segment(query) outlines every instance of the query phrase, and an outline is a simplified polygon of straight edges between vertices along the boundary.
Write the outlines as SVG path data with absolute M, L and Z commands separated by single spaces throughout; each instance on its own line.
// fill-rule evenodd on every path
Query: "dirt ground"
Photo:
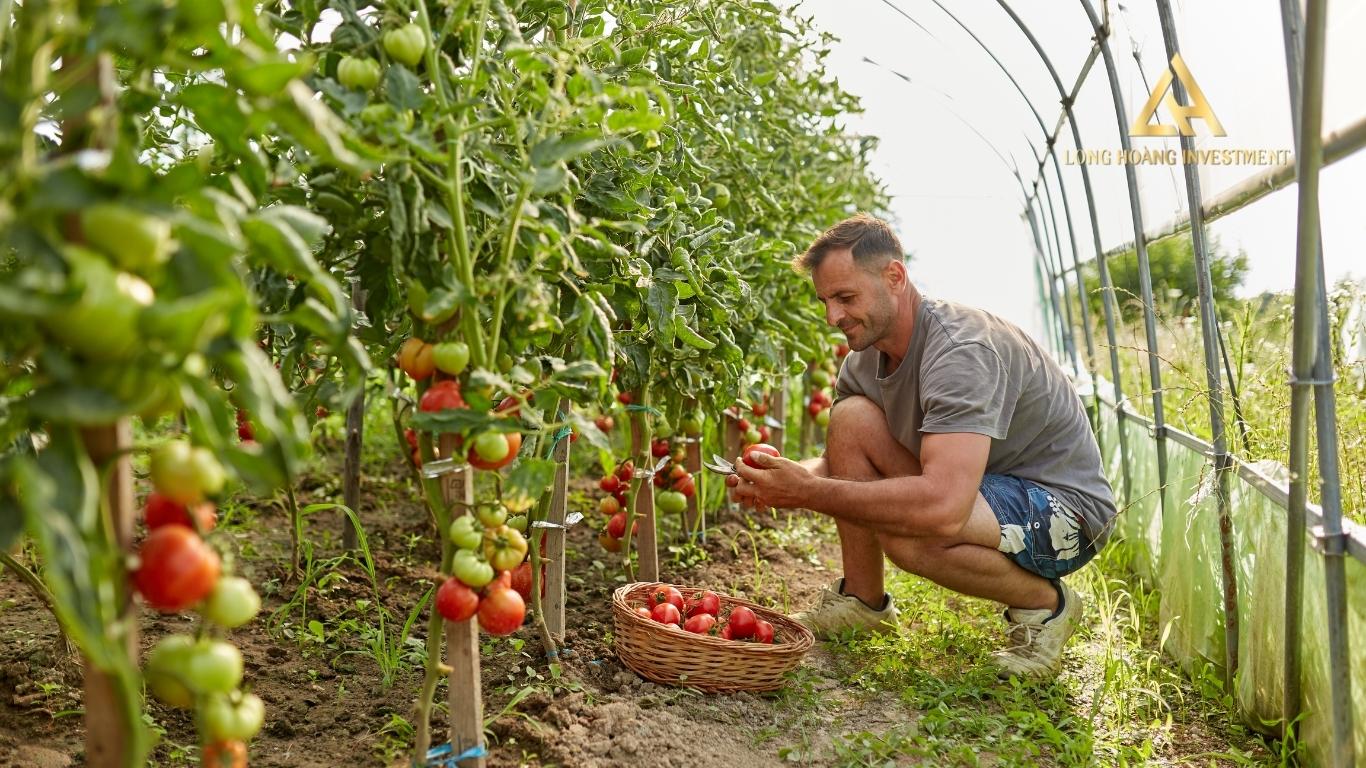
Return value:
M 485 638 L 482 669 L 486 716 L 493 716 L 490 766 L 768 766 L 788 764 L 843 765 L 835 741 L 848 734 L 914 728 L 919 716 L 892 693 L 848 686 L 849 662 L 818 643 L 786 689 L 775 695 L 710 695 L 648 683 L 623 667 L 610 648 L 610 592 L 624 580 L 616 561 L 606 564 L 593 532 L 581 524 L 570 532 L 566 651 L 558 678 L 551 675 L 528 626 L 509 639 Z M 374 591 L 362 569 L 352 562 L 328 569 L 342 525 L 335 515 L 320 513 L 308 518 L 308 539 L 316 544 L 314 580 L 302 600 L 279 612 L 299 586 L 285 578 L 289 518 L 276 504 L 259 503 L 225 511 L 223 530 L 240 553 L 239 570 L 265 592 L 266 606 L 257 620 L 230 635 L 247 659 L 247 685 L 267 702 L 267 727 L 250 745 L 255 766 L 407 765 L 420 662 L 407 661 L 388 686 L 367 647 L 374 636 Z M 17 579 L 0 577 L 0 766 L 55 768 L 83 764 L 79 661 L 64 651 L 53 619 Z M 737 515 L 713 530 L 706 560 L 681 569 L 667 551 L 662 551 L 666 582 L 710 588 L 793 609 L 806 603 L 839 573 L 837 544 L 828 540 L 779 548 L 770 537 L 747 537 Z M 430 527 L 394 464 L 391 477 L 369 482 L 365 522 L 392 633 L 436 577 L 437 549 L 427 534 Z M 162 736 L 153 759 L 161 766 L 194 763 L 193 718 L 152 701 L 147 712 Z M 143 613 L 143 651 L 165 633 L 193 631 L 192 618 Z M 335 478 L 314 478 L 305 484 L 300 502 L 330 500 L 337 491 Z M 445 736 L 444 708 L 433 714 L 434 742 Z M 574 503 L 591 515 L 592 494 L 574 493 Z M 529 688 L 513 709 L 502 712 L 514 694 Z M 425 614 L 412 629 L 417 638 L 425 636 Z M 784 519 L 765 519 L 761 526 L 783 527 Z M 419 639 L 408 640 L 405 653 L 420 649 Z M 754 546 L 764 563 L 756 576 Z M 1211 734 L 1189 733 L 1192 740 L 1211 739 Z M 982 764 L 993 763 L 989 752 L 980 755 Z M 445 701 L 444 681 L 436 700 Z

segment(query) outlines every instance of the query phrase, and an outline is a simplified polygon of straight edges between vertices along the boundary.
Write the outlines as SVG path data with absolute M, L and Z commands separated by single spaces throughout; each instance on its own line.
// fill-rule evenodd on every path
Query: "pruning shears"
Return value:
M 712 472 L 723 475 L 735 475 L 736 471 L 734 465 L 729 461 L 717 454 L 713 454 L 710 461 L 704 461 L 703 466 Z

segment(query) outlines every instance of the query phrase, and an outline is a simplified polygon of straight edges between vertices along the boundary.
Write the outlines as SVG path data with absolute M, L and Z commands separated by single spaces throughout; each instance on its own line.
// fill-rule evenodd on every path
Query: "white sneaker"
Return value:
M 875 631 L 886 632 L 896 631 L 898 614 L 889 594 L 885 596 L 885 606 L 880 610 L 872 610 L 859 598 L 843 594 L 844 579 L 842 577 L 822 590 L 815 605 L 809 609 L 793 614 L 791 618 L 807 627 L 818 639 L 827 640 L 847 633 L 862 634 Z
M 1083 603 L 1081 597 L 1063 582 L 1059 581 L 1062 592 L 1062 610 L 1055 616 L 1047 609 L 1030 610 L 1010 608 L 1005 611 L 1005 617 L 1009 625 L 1008 634 L 1011 644 L 1005 649 L 992 653 L 991 660 L 1001 678 L 1016 676 L 1021 678 L 1038 679 L 1056 676 L 1061 671 L 1061 659 L 1065 643 L 1073 633 L 1082 615 Z

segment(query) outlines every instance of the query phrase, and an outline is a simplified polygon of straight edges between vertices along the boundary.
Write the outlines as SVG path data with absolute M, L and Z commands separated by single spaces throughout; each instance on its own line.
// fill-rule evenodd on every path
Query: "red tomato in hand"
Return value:
M 730 615 L 728 625 L 731 629 L 733 639 L 747 639 L 754 636 L 757 626 L 757 619 L 752 610 L 743 606 L 734 608 Z
M 206 532 L 212 530 L 216 523 L 215 506 L 207 501 L 195 504 L 190 508 L 153 490 L 147 497 L 144 515 L 146 526 L 151 530 L 170 524 L 177 524 Z M 191 510 L 193 511 L 194 523 L 191 522 Z
M 680 611 L 684 608 L 684 600 L 682 595 L 675 587 L 666 585 L 658 585 L 647 595 L 647 604 L 652 609 L 661 604 L 672 604 Z
M 187 527 L 173 524 L 163 526 L 152 531 L 144 541 L 139 552 L 140 566 L 132 575 L 134 585 L 149 605 L 163 612 L 176 612 L 195 606 L 211 593 L 220 575 L 220 557 L 193 531 Z
M 444 582 L 437 591 L 436 600 L 436 608 L 443 618 L 452 622 L 466 621 L 477 613 L 480 601 L 478 595 L 456 577 L 451 577 Z
M 751 454 L 760 453 L 775 457 L 780 456 L 780 452 L 774 447 L 765 443 L 758 443 L 745 448 L 742 454 L 742 459 L 746 465 L 756 469 L 761 467 L 756 460 L 752 459 Z
M 501 581 L 496 581 L 490 587 L 481 601 L 478 610 L 479 626 L 492 635 L 499 636 L 510 634 L 521 626 L 525 617 L 525 602 L 517 591 L 507 586 Z
M 754 638 L 757 642 L 771 644 L 774 642 L 774 627 L 770 622 L 760 619 L 756 623 Z
M 671 603 L 660 603 L 653 608 L 651 612 L 652 619 L 660 623 L 666 624 L 679 625 L 682 621 L 682 617 L 680 609 Z
M 715 625 L 717 620 L 715 616 L 705 613 L 701 613 L 687 619 L 684 623 L 683 628 L 689 632 L 699 634 L 708 634 Z

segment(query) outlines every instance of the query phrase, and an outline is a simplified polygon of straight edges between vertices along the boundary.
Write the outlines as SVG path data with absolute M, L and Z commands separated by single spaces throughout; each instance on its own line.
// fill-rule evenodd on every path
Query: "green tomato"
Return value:
M 361 90 L 372 90 L 379 84 L 382 74 L 381 65 L 376 61 L 367 57 L 358 57 L 344 56 L 337 67 L 337 74 L 339 82 L 347 88 Z
M 495 528 L 504 524 L 507 519 L 507 509 L 500 504 L 495 505 L 479 507 L 477 514 L 480 522 L 486 528 Z
M 501 353 L 496 361 L 499 372 L 503 373 L 507 373 L 511 372 L 515 364 L 514 359 L 508 353 Z
M 223 469 L 211 452 L 201 447 L 191 447 L 186 441 L 177 440 L 164 443 L 151 454 L 150 471 L 153 484 L 159 492 L 183 504 L 200 503 L 207 495 L 215 495 L 223 489 L 226 477 Z
M 832 380 L 832 375 L 826 370 L 821 368 L 817 368 L 811 371 L 811 381 L 818 387 L 824 388 L 830 385 Z
M 472 550 L 461 549 L 455 553 L 451 573 L 463 583 L 474 589 L 482 588 L 491 582 L 495 575 L 492 565 L 482 559 Z
M 823 428 L 828 426 L 830 419 L 830 408 L 828 407 L 821 410 L 814 415 L 814 420 L 817 425 Z
M 121 361 L 134 357 L 141 347 L 138 325 L 142 310 L 153 303 L 154 295 L 150 285 L 131 274 L 117 271 L 102 257 L 84 249 L 71 247 L 63 250 L 70 269 L 71 282 L 82 291 L 76 302 L 60 311 L 43 318 L 44 327 L 53 338 L 83 356 L 95 361 Z
M 759 431 L 752 427 L 745 433 L 744 438 L 747 443 L 752 444 L 761 442 L 762 437 Z
M 201 732 L 212 741 L 246 741 L 254 737 L 264 725 L 265 709 L 263 701 L 254 694 L 248 694 L 212 695 L 203 700 L 198 712 Z
M 482 542 L 482 529 L 478 526 L 474 517 L 469 515 L 461 515 L 452 522 L 449 531 L 449 539 L 462 550 L 476 550 Z
M 526 515 L 521 514 L 508 518 L 505 525 L 521 533 L 525 533 L 528 527 L 528 519 Z
M 193 694 L 182 680 L 189 656 L 196 642 L 189 635 L 170 635 L 159 640 L 148 655 L 144 670 L 144 679 L 149 690 L 155 698 L 170 706 L 180 708 L 191 708 L 194 703 Z
M 674 514 L 681 513 L 687 506 L 687 501 L 685 496 L 681 492 L 669 490 L 659 493 L 656 499 L 658 510 L 666 514 Z
M 709 191 L 709 195 L 712 199 L 715 206 L 719 208 L 724 208 L 731 202 L 731 194 L 728 188 L 722 184 L 716 182 Z
M 227 693 L 237 688 L 243 676 L 244 662 L 239 650 L 231 644 L 223 641 L 212 640 L 198 642 L 187 653 L 183 677 L 183 681 L 190 690 L 198 694 Z
M 114 203 L 101 203 L 85 209 L 80 214 L 81 229 L 88 244 L 111 257 L 123 270 L 140 271 L 163 264 L 170 258 L 173 248 L 170 223 L 162 218 Z
M 697 437 L 702 434 L 703 424 L 701 416 L 696 414 L 683 417 L 680 422 L 680 427 L 686 436 L 691 437 Z
M 461 341 L 436 343 L 433 352 L 433 359 L 438 370 L 453 376 L 461 373 L 468 364 L 470 353 L 468 345 Z
M 499 462 L 506 458 L 511 449 L 502 433 L 496 432 L 487 432 L 478 436 L 474 442 L 474 450 L 481 460 L 491 463 Z
M 257 615 L 261 606 L 261 599 L 248 580 L 233 576 L 220 579 L 200 610 L 201 614 L 209 621 L 226 628 L 234 628 L 244 625 Z
M 426 34 L 419 25 L 411 23 L 385 32 L 382 40 L 385 51 L 392 58 L 410 67 L 415 67 L 421 60 L 427 45 Z

